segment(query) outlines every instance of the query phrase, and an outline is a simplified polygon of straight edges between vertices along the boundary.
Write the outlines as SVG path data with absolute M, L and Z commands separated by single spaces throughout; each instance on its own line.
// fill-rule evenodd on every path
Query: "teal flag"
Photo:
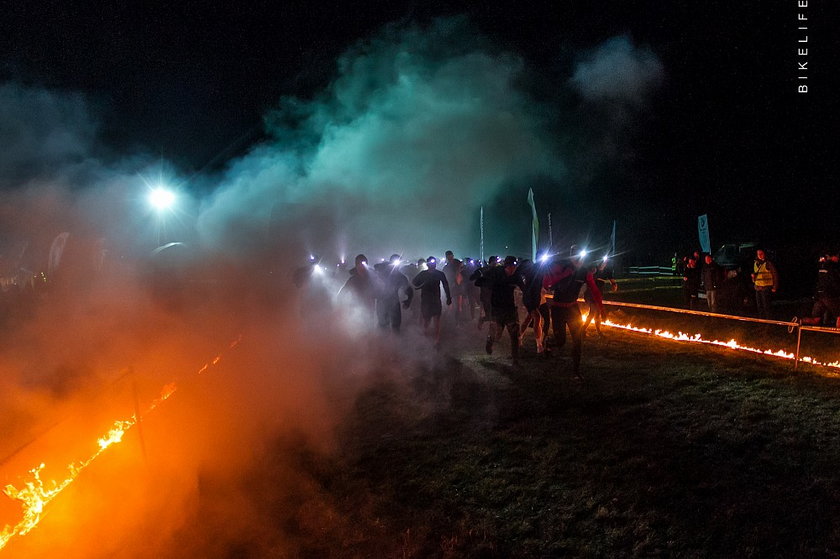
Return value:
M 703 214 L 698 217 L 698 230 L 699 240 L 702 252 L 711 254 L 711 245 L 710 240 L 708 218 L 707 214 Z

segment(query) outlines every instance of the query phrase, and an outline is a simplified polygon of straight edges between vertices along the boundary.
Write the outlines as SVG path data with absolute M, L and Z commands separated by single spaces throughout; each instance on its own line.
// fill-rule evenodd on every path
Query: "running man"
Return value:
M 420 306 L 424 332 L 428 336 L 433 335 L 435 346 L 439 347 L 440 341 L 442 305 L 441 300 L 441 284 L 446 296 L 446 305 L 452 305 L 452 299 L 449 284 L 445 275 L 436 269 L 437 259 L 431 255 L 426 261 L 427 269 L 419 272 L 412 282 L 413 286 L 420 291 Z M 433 329 L 430 333 L 430 325 Z
M 488 354 L 492 354 L 496 335 L 507 329 L 511 340 L 511 358 L 514 364 L 518 364 L 520 335 L 517 309 L 514 294 L 516 288 L 523 289 L 524 285 L 522 275 L 517 272 L 518 262 L 514 256 L 507 256 L 502 265 L 493 268 L 476 283 L 489 285 L 491 290 L 491 326 L 486 340 L 485 349 Z
M 544 277 L 543 284 L 544 288 L 552 291 L 553 297 L 550 303 L 551 307 L 551 317 L 555 341 L 558 349 L 565 344 L 567 326 L 572 339 L 573 374 L 576 379 L 581 380 L 580 365 L 582 346 L 582 317 L 577 299 L 583 285 L 587 285 L 591 290 L 598 312 L 604 315 L 602 299 L 592 273 L 584 266 L 583 257 L 578 255 L 565 259 L 560 259 L 553 261 L 548 272 Z

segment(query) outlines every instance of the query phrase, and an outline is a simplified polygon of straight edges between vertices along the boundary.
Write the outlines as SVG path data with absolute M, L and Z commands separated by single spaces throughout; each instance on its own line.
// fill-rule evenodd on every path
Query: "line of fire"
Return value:
M 130 369 L 110 387 L 129 394 L 107 394 L 108 399 L 120 401 L 124 406 L 132 401 L 131 411 L 116 412 L 115 406 L 107 406 L 98 413 L 90 411 L 82 418 L 70 418 L 60 422 L 37 439 L 0 463 L 0 472 L 6 482 L 3 492 L 7 497 L 0 507 L 0 522 L 5 526 L 0 533 L 0 554 L 16 538 L 28 535 L 49 512 L 49 505 L 72 485 L 78 477 L 109 449 L 124 441 L 125 434 L 133 429 L 138 432 L 139 442 L 143 445 L 142 422 L 179 390 L 179 381 L 168 382 L 160 388 L 158 395 L 142 408 L 139 403 L 138 387 Z M 92 435 L 88 438 L 80 440 L 73 437 L 73 433 L 84 432 L 95 433 L 107 413 L 122 413 L 123 419 L 114 419 L 100 436 Z M 201 375 L 221 362 L 221 353 L 197 370 L 194 375 Z M 234 348 L 241 342 L 239 337 L 230 343 L 229 350 Z

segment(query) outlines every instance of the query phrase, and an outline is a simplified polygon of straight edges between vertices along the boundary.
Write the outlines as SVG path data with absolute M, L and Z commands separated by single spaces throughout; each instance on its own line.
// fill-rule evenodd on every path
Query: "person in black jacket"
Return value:
M 374 312 L 377 287 L 377 280 L 373 276 L 368 264 L 367 256 L 360 254 L 355 257 L 354 266 L 349 272 L 351 277 L 345 283 L 338 293 L 337 300 L 342 307 L 356 307 L 361 310 L 365 326 L 371 325 Z
M 538 355 L 545 353 L 543 318 L 539 308 L 545 303 L 542 286 L 545 267 L 539 263 L 527 260 L 520 264 L 519 269 L 524 281 L 522 302 L 528 314 L 520 329 L 520 345 L 528 326 L 532 326 L 534 332 L 537 351 Z
M 683 272 L 683 291 L 685 307 L 691 310 L 698 310 L 698 295 L 700 284 L 700 270 L 698 267 L 698 261 L 692 256 L 687 258 L 687 262 Z
M 573 373 L 576 378 L 582 379 L 580 372 L 580 363 L 582 350 L 582 316 L 577 301 L 581 288 L 585 285 L 591 289 L 597 312 L 604 316 L 603 302 L 593 275 L 584 264 L 582 256 L 574 256 L 568 259 L 560 259 L 553 261 L 543 280 L 543 288 L 552 291 L 551 310 L 551 318 L 556 345 L 558 349 L 565 344 L 567 326 L 572 339 L 572 349 Z
M 840 254 L 836 251 L 821 259 L 818 274 L 813 308 L 810 317 L 803 317 L 800 323 L 808 325 L 823 325 L 833 327 L 840 327 Z
M 511 357 L 514 363 L 518 363 L 519 353 L 519 331 L 518 314 L 514 294 L 516 287 L 523 289 L 524 283 L 521 274 L 517 273 L 517 259 L 513 256 L 507 256 L 502 265 L 491 269 L 477 281 L 478 286 L 489 285 L 491 290 L 491 325 L 489 334 L 486 340 L 485 349 L 488 354 L 492 354 L 496 331 L 501 332 L 507 329 L 511 340 Z
M 390 257 L 388 262 L 379 263 L 374 266 L 379 279 L 376 307 L 379 328 L 385 329 L 391 328 L 393 332 L 399 333 L 401 325 L 401 306 L 406 309 L 410 307 L 414 292 L 407 277 L 401 272 L 400 267 L 401 262 L 400 255 L 395 254 Z
M 492 307 L 491 300 L 492 290 L 490 285 L 478 281 L 484 276 L 493 268 L 498 265 L 498 257 L 494 255 L 489 257 L 488 261 L 486 266 L 481 267 L 476 270 L 469 276 L 469 280 L 473 282 L 475 286 L 479 288 L 479 297 L 482 313 L 478 320 L 478 329 L 481 329 L 483 323 L 491 320 L 491 315 Z
M 702 282 L 706 295 L 708 306 L 710 311 L 715 313 L 719 312 L 719 290 L 722 285 L 724 277 L 724 271 L 714 260 L 711 254 L 706 254 L 704 258 L 704 264 L 701 272 Z
M 412 285 L 420 291 L 420 307 L 425 335 L 431 335 L 430 326 L 434 324 L 433 334 L 435 346 L 439 348 L 440 340 L 441 324 L 440 320 L 442 312 L 441 295 L 441 284 L 446 296 L 446 305 L 452 305 L 452 298 L 450 288 L 447 278 L 441 271 L 436 269 L 437 261 L 435 257 L 431 256 L 426 260 L 427 269 L 419 272 L 412 281 Z

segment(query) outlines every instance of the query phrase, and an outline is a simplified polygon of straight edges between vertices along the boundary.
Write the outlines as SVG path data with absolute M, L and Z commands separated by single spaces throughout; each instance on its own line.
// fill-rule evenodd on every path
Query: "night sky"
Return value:
M 327 223 L 330 240 L 361 248 L 385 232 L 403 248 L 477 254 L 478 207 L 485 206 L 488 250 L 529 251 L 527 189 L 533 187 L 546 238 L 550 211 L 555 245 L 577 242 L 603 243 L 616 219 L 620 249 L 641 259 L 696 247 L 696 216 L 708 213 L 713 245 L 737 240 L 811 246 L 840 244 L 835 137 L 838 129 L 838 10 L 836 2 L 779 0 L 771 2 L 373 2 L 116 3 L 18 2 L 4 6 L 0 36 L 0 188 L 7 193 L 59 178 L 72 190 L 103 173 L 66 173 L 66 168 L 91 159 L 111 173 L 163 161 L 182 177 L 198 204 L 226 236 L 243 224 L 232 200 L 248 199 L 242 210 L 274 204 L 272 215 L 300 213 Z M 418 220 L 376 221 L 394 212 L 420 213 Z M 274 187 L 260 186 L 264 171 L 283 159 L 283 171 L 272 168 Z M 346 208 L 364 210 L 372 211 L 353 222 Z M 417 232 L 432 225 L 441 231 L 439 237 Z M 808 39 L 806 56 L 796 55 L 803 37 Z M 407 82 L 423 95 L 404 95 Z M 799 13 L 808 18 L 806 30 L 800 30 Z M 313 233 L 312 247 L 328 242 Z M 480 110 L 460 107 L 472 98 Z

